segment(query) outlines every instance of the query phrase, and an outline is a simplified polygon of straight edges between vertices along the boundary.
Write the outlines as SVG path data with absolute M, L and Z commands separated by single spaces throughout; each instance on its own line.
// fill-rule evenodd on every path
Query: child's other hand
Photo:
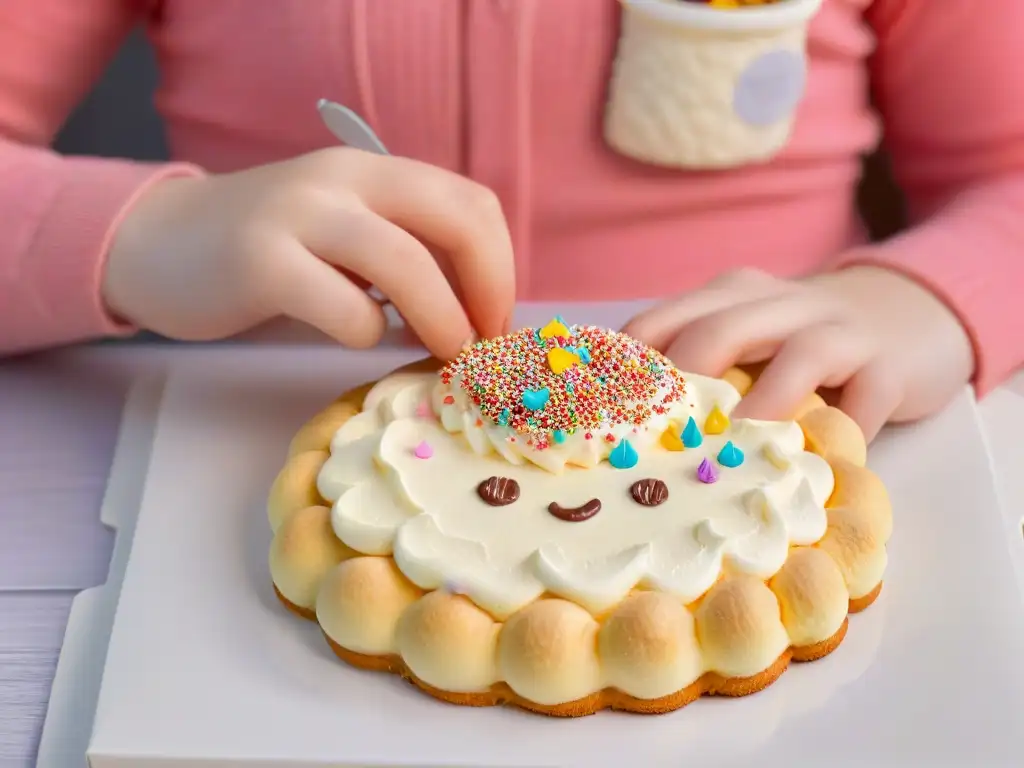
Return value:
M 779 279 L 757 271 L 741 271 L 720 277 L 702 289 L 660 305 L 632 320 L 624 331 L 665 352 L 683 371 L 718 376 L 731 366 L 769 361 L 752 389 L 737 408 L 738 416 L 767 419 L 787 419 L 806 395 L 819 388 L 841 389 L 837 405 L 858 422 L 870 441 L 887 421 L 912 421 L 941 409 L 972 377 L 974 364 L 971 342 L 955 316 L 938 298 L 916 283 L 896 273 L 875 267 L 857 267 L 795 281 Z
M 408 159 L 380 156 L 344 148 L 330 148 L 287 161 L 227 175 L 165 180 L 143 195 L 123 221 L 113 241 L 102 283 L 102 294 L 112 312 L 135 325 L 181 340 L 209 340 L 231 336 L 282 314 L 309 323 L 348 346 L 364 348 L 377 343 L 387 326 L 381 306 L 364 291 L 369 283 L 380 288 L 431 352 L 444 359 L 454 356 L 475 332 L 485 337 L 504 333 L 513 309 L 515 291 L 512 247 L 500 203 L 488 189 L 455 174 Z

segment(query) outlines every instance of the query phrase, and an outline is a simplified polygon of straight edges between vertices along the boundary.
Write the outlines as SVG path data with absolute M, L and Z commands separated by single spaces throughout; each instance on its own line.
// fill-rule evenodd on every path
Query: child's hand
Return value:
M 383 310 L 363 288 L 373 283 L 387 296 L 431 352 L 444 360 L 456 354 L 475 331 L 484 337 L 504 333 L 514 306 L 514 265 L 509 233 L 498 201 L 490 191 L 458 175 L 408 159 L 385 157 L 344 148 L 333 148 L 247 171 L 202 179 L 169 179 L 154 186 L 131 210 L 115 235 L 102 284 L 103 296 L 112 312 L 133 324 L 181 340 L 209 340 L 233 335 L 282 314 L 310 323 L 347 346 L 366 347 L 378 342 L 387 325 Z
M 953 313 L 937 298 L 916 283 L 896 273 L 873 267 L 858 267 L 796 281 L 782 280 L 757 271 L 743 271 L 723 276 L 702 289 L 652 309 L 629 322 L 626 332 L 665 352 L 683 370 L 718 376 L 731 366 L 770 360 L 736 414 L 752 418 L 779 419 L 788 417 L 807 394 L 819 388 L 841 388 L 838 405 L 860 424 L 869 441 L 888 420 L 903 421 L 918 419 L 941 409 L 974 374 L 971 341 Z

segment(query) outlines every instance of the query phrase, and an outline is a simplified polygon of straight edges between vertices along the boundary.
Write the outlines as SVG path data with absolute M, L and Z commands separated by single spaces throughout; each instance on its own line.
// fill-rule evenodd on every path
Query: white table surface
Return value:
M 105 581 L 113 537 L 99 522 L 98 512 L 112 457 L 123 403 L 131 382 L 141 375 L 160 370 L 180 356 L 195 353 L 180 347 L 154 345 L 72 350 L 26 359 L 0 362 L 0 768 L 33 765 L 51 686 L 72 599 L 81 590 Z M 1023 375 L 1002 390 L 1024 396 Z

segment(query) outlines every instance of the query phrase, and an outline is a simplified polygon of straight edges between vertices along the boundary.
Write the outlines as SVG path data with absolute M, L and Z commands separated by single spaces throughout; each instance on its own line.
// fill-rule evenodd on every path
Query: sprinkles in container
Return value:
M 681 169 L 715 170 L 768 161 L 788 144 L 797 108 L 804 94 L 807 72 L 806 45 L 808 26 L 824 0 L 622 0 L 622 24 L 605 113 L 604 134 L 606 142 L 618 153 L 645 163 Z

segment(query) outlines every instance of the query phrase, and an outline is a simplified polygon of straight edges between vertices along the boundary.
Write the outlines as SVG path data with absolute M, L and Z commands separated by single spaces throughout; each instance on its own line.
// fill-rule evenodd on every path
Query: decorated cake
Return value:
M 790 422 L 732 419 L 730 415 L 753 380 L 737 369 L 718 379 L 681 373 L 667 358 L 626 335 L 556 319 L 544 326 L 477 343 L 448 364 L 425 360 L 343 395 L 299 431 L 269 497 L 271 575 L 277 596 L 292 612 L 316 622 L 338 657 L 356 667 L 398 673 L 441 700 L 468 705 L 512 704 L 548 715 L 578 716 L 609 708 L 648 713 L 673 711 L 705 694 L 744 696 L 775 682 L 791 662 L 819 659 L 834 650 L 846 636 L 848 616 L 872 604 L 881 588 L 892 515 L 886 489 L 866 465 L 865 439 L 854 421 L 811 394 Z

